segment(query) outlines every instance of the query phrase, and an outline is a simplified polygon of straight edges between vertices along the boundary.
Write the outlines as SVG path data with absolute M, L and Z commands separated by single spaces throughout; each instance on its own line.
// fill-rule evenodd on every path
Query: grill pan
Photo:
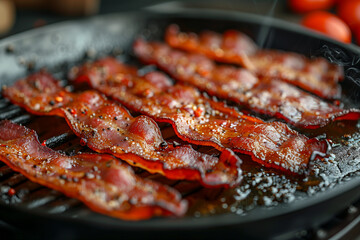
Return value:
M 66 84 L 66 73 L 74 64 L 78 64 L 89 58 L 96 58 L 110 54 L 120 54 L 121 58 L 131 63 L 133 58 L 131 47 L 133 41 L 138 35 L 153 40 L 161 40 L 165 29 L 170 23 L 176 23 L 185 31 L 200 31 L 206 29 L 218 31 L 229 29 L 238 29 L 252 37 L 261 47 L 279 49 L 297 52 L 309 56 L 322 56 L 345 67 L 346 80 L 342 83 L 343 91 L 343 99 L 348 106 L 360 107 L 360 83 L 356 80 L 359 76 L 360 51 L 356 46 L 341 44 L 316 33 L 308 31 L 296 25 L 265 17 L 228 11 L 224 12 L 220 11 L 180 9 L 166 13 L 153 10 L 108 15 L 57 24 L 26 32 L 4 39 L 0 41 L 0 85 L 12 84 L 15 80 L 41 68 L 46 68 Z M 91 212 L 76 200 L 67 198 L 61 194 L 28 181 L 20 174 L 14 173 L 4 165 L 0 165 L 0 219 L 31 233 L 36 237 L 58 239 L 113 237 L 119 238 L 124 237 L 138 239 L 145 237 L 162 238 L 175 238 L 196 237 L 200 239 L 234 236 L 257 238 L 292 233 L 302 229 L 318 226 L 331 218 L 360 197 L 360 176 L 354 172 L 356 168 L 343 168 L 341 173 L 345 180 L 328 189 L 310 196 L 304 196 L 299 200 L 269 208 L 259 206 L 243 215 L 228 213 L 200 217 L 190 216 L 178 219 L 166 218 L 156 218 L 144 221 L 130 222 L 112 218 Z M 48 146 L 71 153 L 84 149 L 78 144 L 78 140 L 59 118 L 36 117 L 0 98 L 0 118 L 13 120 L 36 130 L 42 140 L 47 139 Z M 337 162 L 347 161 L 360 162 L 360 151 L 358 147 L 341 146 L 336 149 Z M 6 198 L 7 186 L 15 187 L 17 194 L 16 198 Z M 195 189 L 191 188 L 187 194 Z

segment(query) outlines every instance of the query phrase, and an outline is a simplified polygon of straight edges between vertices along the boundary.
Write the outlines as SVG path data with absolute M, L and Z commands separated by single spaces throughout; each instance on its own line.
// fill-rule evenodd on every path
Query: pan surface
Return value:
M 61 69 L 68 69 L 75 64 L 83 61 L 84 57 L 90 55 L 96 58 L 117 52 L 122 52 L 121 57 L 132 56 L 131 46 L 134 39 L 139 36 L 154 40 L 161 40 L 165 28 L 172 23 L 177 23 L 184 31 L 189 31 L 238 29 L 246 33 L 262 47 L 286 50 L 301 53 L 307 56 L 321 56 L 344 66 L 346 78 L 342 84 L 345 102 L 350 106 L 360 107 L 360 83 L 356 81 L 359 76 L 360 49 L 353 45 L 345 45 L 304 29 L 296 25 L 269 18 L 246 14 L 231 12 L 186 9 L 167 13 L 149 11 L 115 14 L 57 24 L 19 34 L 0 41 L 0 86 L 12 83 L 20 77 L 27 75 L 30 71 L 46 67 L 52 73 L 65 72 Z M 284 224 L 289 232 L 319 225 L 360 198 L 360 176 L 356 173 L 357 167 L 340 170 L 341 181 L 315 194 L 300 196 L 292 202 L 280 204 L 271 208 L 259 206 L 245 214 L 227 213 L 199 217 L 191 216 L 178 219 L 159 218 L 136 222 L 128 222 L 93 213 L 89 215 L 48 214 L 37 209 L 28 209 L 20 206 L 0 203 L 0 218 L 22 228 L 39 230 L 50 233 L 61 232 L 61 237 L 73 234 L 84 236 L 119 236 L 139 238 L 151 234 L 157 237 L 166 237 L 169 233 L 181 232 L 178 238 L 198 234 L 204 237 L 224 236 L 224 233 L 256 237 L 269 234 L 284 232 Z M 351 157 L 355 166 L 360 163 L 359 144 L 351 147 L 339 147 L 336 153 L 339 159 Z M 60 73 L 57 77 L 62 78 L 67 77 Z

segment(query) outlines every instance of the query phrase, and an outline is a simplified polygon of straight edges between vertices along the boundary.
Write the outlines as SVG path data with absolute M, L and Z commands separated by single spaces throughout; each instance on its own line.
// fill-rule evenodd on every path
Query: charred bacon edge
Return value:
M 179 137 L 184 140 L 199 145 L 212 146 L 218 149 L 223 149 L 222 144 L 209 140 L 197 140 L 179 133 L 176 122 L 171 117 L 157 116 L 147 112 L 139 108 L 127 101 L 117 97 L 108 92 L 104 91 L 97 86 L 99 82 L 101 86 L 105 86 L 107 80 L 110 80 L 118 74 L 126 76 L 125 79 L 131 78 L 138 79 L 144 78 L 137 74 L 136 68 L 123 64 L 112 58 L 105 58 L 91 64 L 87 64 L 81 68 L 76 67 L 73 71 L 72 79 L 76 82 L 88 82 L 93 88 L 97 89 L 107 95 L 120 102 L 130 109 L 152 117 L 157 121 L 170 123 Z M 298 173 L 299 169 L 295 170 L 288 169 L 282 166 L 282 164 L 273 164 L 277 161 L 267 163 L 263 160 L 259 159 L 249 151 L 240 148 L 232 147 L 233 150 L 239 152 L 252 155 L 252 158 L 256 161 L 264 165 L 272 167 L 290 173 Z M 236 118 L 241 118 L 245 120 L 252 121 L 255 123 L 265 123 L 262 120 L 241 114 L 234 109 L 226 107 L 223 103 L 221 107 L 217 106 L 218 110 L 224 109 L 227 114 Z M 320 142 L 317 140 L 304 138 L 305 144 L 312 145 L 320 152 L 326 152 L 327 146 L 325 142 Z M 308 164 L 308 161 L 306 165 L 301 164 L 302 172 Z M 112 90 L 117 88 L 111 84 Z M 212 102 L 209 98 L 208 102 Z M 101 75 L 97 72 L 100 71 Z M 169 90 L 171 87 L 167 87 Z M 217 103 L 218 106 L 221 103 Z
M 5 150 L 0 152 L 0 159 L 15 171 L 19 172 L 32 181 L 61 192 L 70 197 L 79 199 L 94 211 L 115 217 L 128 220 L 139 220 L 161 215 L 166 216 L 172 215 L 179 216 L 184 215 L 187 209 L 187 202 L 181 199 L 181 195 L 175 190 L 159 183 L 136 176 L 130 167 L 111 156 L 106 154 L 83 153 L 72 156 L 67 156 L 42 145 L 39 141 L 36 132 L 20 125 L 15 124 L 7 120 L 0 121 L 0 132 L 6 135 L 6 131 L 15 129 L 18 133 L 12 136 L 0 136 L 0 148 L 8 149 L 11 148 L 13 143 L 18 151 L 12 154 Z M 113 181 L 107 179 L 112 172 L 113 175 L 118 174 L 126 178 L 130 177 L 135 180 L 133 188 L 124 190 Z M 87 168 L 96 169 L 99 173 L 92 177 L 86 172 L 79 172 L 73 164 L 85 164 Z M 124 209 L 111 206 L 111 202 L 116 200 L 117 193 L 129 199 L 124 202 Z M 25 145 L 19 143 L 28 144 L 36 148 L 40 156 L 31 156 L 32 152 L 28 152 L 22 147 Z M 67 164 L 71 164 L 75 169 L 67 168 L 54 164 L 59 158 Z M 96 194 L 102 192 L 108 196 L 103 199 L 100 197 L 96 198 Z M 151 202 L 142 201 L 142 198 L 146 199 L 150 195 L 155 198 Z M 111 195 L 111 188 L 115 188 L 115 195 Z M 41 152 L 48 157 L 41 157 Z M 47 169 L 51 169 L 50 176 Z M 138 205 L 133 205 L 134 201 Z
M 197 83 L 195 79 L 192 79 L 175 72 L 166 64 L 161 64 L 159 58 L 154 56 L 151 52 L 156 51 L 153 46 L 154 44 L 161 49 L 171 52 L 183 54 L 184 56 L 188 56 L 189 54 L 178 50 L 172 49 L 166 45 L 161 43 L 156 42 L 152 43 L 153 42 L 147 43 L 141 39 L 137 39 L 134 43 L 134 51 L 136 55 L 140 58 L 140 60 L 146 64 L 154 64 L 162 70 L 166 72 L 179 81 L 191 84 L 197 87 L 211 95 L 227 99 L 239 104 L 245 104 L 249 109 L 249 104 L 245 102 L 241 102 L 236 96 L 226 95 L 216 92 L 216 91 L 207 89 L 207 87 L 201 84 Z M 256 107 L 251 107 L 251 111 L 266 115 L 272 116 L 281 119 L 290 124 L 297 127 L 310 129 L 314 129 L 326 126 L 328 124 L 333 121 L 348 120 L 358 120 L 360 117 L 360 110 L 355 108 L 347 109 L 341 109 L 337 112 L 333 112 L 325 113 L 327 117 L 312 121 L 314 122 L 304 121 L 303 116 L 300 122 L 295 122 L 287 117 L 283 114 L 279 112 L 274 113 L 266 109 L 262 108 L 258 108 Z M 299 89 L 299 92 L 307 95 L 309 94 Z M 216 80 L 209 78 L 209 82 L 216 82 Z M 315 101 L 323 101 L 318 98 L 314 97 Z M 333 109 L 337 111 L 337 107 L 331 105 Z M 167 56 L 163 56 L 170 58 L 171 54 Z M 263 82 L 259 82 L 260 85 Z M 217 69 L 212 69 L 213 71 Z M 216 65 L 213 66 L 216 68 Z
M 239 64 L 253 72 L 255 72 L 260 75 L 265 74 L 257 71 L 257 67 L 252 62 L 250 57 L 260 51 L 251 39 L 242 33 L 234 30 L 229 30 L 222 35 L 219 34 L 220 38 L 224 38 L 225 34 L 240 34 L 243 41 L 247 42 L 247 47 L 251 49 L 242 49 L 242 53 L 231 53 L 223 49 L 212 49 L 200 46 L 199 37 L 202 34 L 206 34 L 206 31 L 198 35 L 192 32 L 189 33 L 181 32 L 178 26 L 172 23 L 167 29 L 165 33 L 165 41 L 173 47 L 182 49 L 187 51 L 200 53 L 205 55 L 208 57 L 220 62 L 234 64 Z M 341 95 L 341 86 L 334 84 L 330 85 L 331 91 L 325 93 L 322 89 L 315 86 L 311 86 L 297 79 L 288 79 L 285 75 L 285 77 L 281 74 L 276 74 L 272 77 L 280 78 L 284 81 L 302 88 L 323 98 L 330 99 L 338 99 Z M 341 67 L 328 63 L 335 75 L 336 76 L 330 78 L 324 74 L 319 81 L 326 79 L 332 80 L 338 82 L 343 80 L 343 72 Z M 294 70 L 296 74 L 299 71 Z
M 12 96 L 10 90 L 16 90 L 16 86 L 22 86 L 21 81 L 29 81 L 37 74 L 41 77 L 47 77 L 49 81 L 57 81 L 45 72 L 40 72 L 18 82 L 12 87 L 5 87 L 3 93 L 10 101 L 24 108 L 29 112 L 38 115 L 54 115 L 64 117 L 69 125 L 77 136 L 81 137 L 88 146 L 95 151 L 105 153 L 109 153 L 118 157 L 135 166 L 142 167 L 152 173 L 159 173 L 171 179 L 179 179 L 198 180 L 206 187 L 233 187 L 239 185 L 242 179 L 240 166 L 241 160 L 229 149 L 224 150 L 221 154 L 216 165 L 220 164 L 224 164 L 225 167 L 232 170 L 233 179 L 229 182 L 214 182 L 214 176 L 221 173 L 218 171 L 210 171 L 200 172 L 200 169 L 190 168 L 166 169 L 165 164 L 167 162 L 160 162 L 156 160 L 145 159 L 133 153 L 120 153 L 115 150 L 111 150 L 109 146 L 101 149 L 93 144 L 88 144 L 89 140 L 82 132 L 75 129 L 76 121 L 75 123 L 71 121 L 72 115 L 80 109 L 75 110 L 66 105 L 68 105 L 63 99 L 63 103 L 62 107 L 50 106 L 53 107 L 50 111 L 39 111 L 30 107 L 21 93 L 22 99 L 19 100 Z M 70 99 L 69 101 L 76 101 L 76 96 L 82 94 L 71 93 L 67 92 L 57 84 L 57 86 L 52 86 L 59 88 L 59 94 L 64 99 Z M 166 149 L 169 153 L 176 148 L 189 148 L 194 154 L 196 153 L 190 145 L 184 145 Z M 99 98 L 112 104 L 115 104 L 94 91 L 88 91 L 88 92 L 99 95 Z M 153 119 L 149 118 L 149 121 L 158 128 L 156 123 Z M 127 112 L 128 111 L 119 105 L 115 105 L 120 109 Z M 33 83 L 28 83 L 32 87 Z M 56 98 L 56 93 L 54 97 Z

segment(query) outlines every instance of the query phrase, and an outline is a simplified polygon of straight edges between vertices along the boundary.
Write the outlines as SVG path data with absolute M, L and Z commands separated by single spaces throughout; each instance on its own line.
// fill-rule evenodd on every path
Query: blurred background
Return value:
M 158 0 L 136 0 L 126 1 L 104 0 L 0 0 L 0 39 L 20 32 L 52 23 L 104 14 L 129 11 L 134 11 L 149 7 L 157 7 L 163 10 L 180 7 L 201 8 L 238 11 L 270 16 L 288 21 L 294 22 L 323 33 L 340 41 L 347 43 L 351 42 L 356 43 L 360 40 L 360 0 L 180 0 L 176 1 Z
M 145 7 L 154 6 L 163 8 L 184 7 L 209 8 L 228 10 L 234 10 L 244 12 L 249 12 L 264 15 L 272 15 L 278 18 L 283 18 L 295 22 L 299 20 L 301 16 L 290 11 L 285 0 L 199 0 L 181 0 L 177 1 L 155 0 L 137 0 L 127 1 L 105 0 L 12 0 L 0 0 L 0 37 L 5 37 L 20 32 L 45 25 L 57 22 L 102 14 L 137 10 Z

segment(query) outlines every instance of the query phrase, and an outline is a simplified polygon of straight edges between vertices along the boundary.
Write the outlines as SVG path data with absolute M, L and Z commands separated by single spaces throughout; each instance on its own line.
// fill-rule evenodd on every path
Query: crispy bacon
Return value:
M 224 150 L 219 158 L 195 151 L 190 145 L 184 145 L 176 146 L 164 140 L 161 135 L 160 129 L 153 119 L 146 116 L 133 117 L 124 108 L 94 91 L 88 91 L 81 93 L 70 93 L 60 86 L 58 82 L 45 72 L 40 72 L 17 82 L 11 87 L 6 87 L 3 92 L 4 96 L 8 98 L 14 103 L 24 107 L 31 113 L 43 115 L 56 115 L 64 117 L 75 133 L 92 149 L 101 153 L 110 153 L 124 160 L 130 164 L 147 170 L 152 173 L 160 173 L 170 179 L 183 179 L 200 181 L 205 187 L 232 187 L 238 185 L 241 180 L 240 159 L 229 149 Z
M 0 160 L 4 162 L 14 170 L 20 172 L 28 178 L 33 181 L 64 193 L 65 195 L 79 199 L 83 202 L 90 208 L 98 212 L 123 219 L 132 220 L 139 220 L 161 215 L 166 216 L 171 215 L 180 216 L 184 215 L 187 209 L 187 201 L 181 200 L 181 196 L 176 190 L 161 184 L 148 180 L 136 176 L 130 167 L 111 156 L 106 154 L 95 154 L 87 153 L 71 156 L 67 156 L 40 144 L 36 132 L 6 120 L 0 122 Z
M 145 63 L 155 64 L 178 80 L 189 83 L 210 94 L 224 99 L 228 99 L 240 104 L 245 105 L 250 109 L 257 112 L 280 118 L 297 127 L 308 128 L 315 128 L 322 127 L 332 121 L 339 120 L 358 120 L 360 117 L 360 111 L 357 109 L 349 109 L 345 110 L 328 103 L 285 82 L 278 80 L 255 76 L 247 70 L 231 66 L 224 66 L 216 65 L 213 61 L 202 55 L 188 53 L 173 49 L 166 44 L 154 42 L 148 43 L 139 39 L 134 43 L 134 50 L 137 56 Z
M 264 165 L 299 173 L 305 170 L 311 157 L 314 153 L 325 154 L 327 147 L 326 142 L 315 139 L 310 139 L 288 128 L 286 124 L 278 122 L 266 123 L 259 119 L 244 115 L 234 109 L 227 107 L 224 103 L 213 101 L 202 95 L 194 87 L 177 84 L 173 84 L 164 74 L 157 72 L 151 72 L 141 76 L 137 75 L 137 69 L 123 64 L 112 58 L 106 58 L 91 64 L 87 64 L 80 68 L 73 68 L 71 76 L 79 82 L 89 82 L 92 87 L 119 101 L 131 109 L 153 117 L 157 121 L 171 123 L 179 137 L 194 144 L 212 146 L 220 150 L 227 148 L 250 155 L 256 161 Z
M 291 52 L 286 52 L 275 50 L 259 50 L 253 41 L 244 34 L 234 30 L 229 30 L 221 34 L 209 31 L 203 32 L 198 35 L 194 33 L 181 33 L 177 25 L 170 25 L 166 32 L 166 42 L 173 47 L 196 53 L 201 53 L 212 59 L 222 62 L 239 64 L 260 76 L 264 76 L 281 79 L 324 98 L 331 99 L 339 98 L 341 94 L 341 88 L 338 83 L 343 77 L 343 71 L 341 67 L 330 63 L 323 58 L 316 58 L 310 59 L 298 54 Z

